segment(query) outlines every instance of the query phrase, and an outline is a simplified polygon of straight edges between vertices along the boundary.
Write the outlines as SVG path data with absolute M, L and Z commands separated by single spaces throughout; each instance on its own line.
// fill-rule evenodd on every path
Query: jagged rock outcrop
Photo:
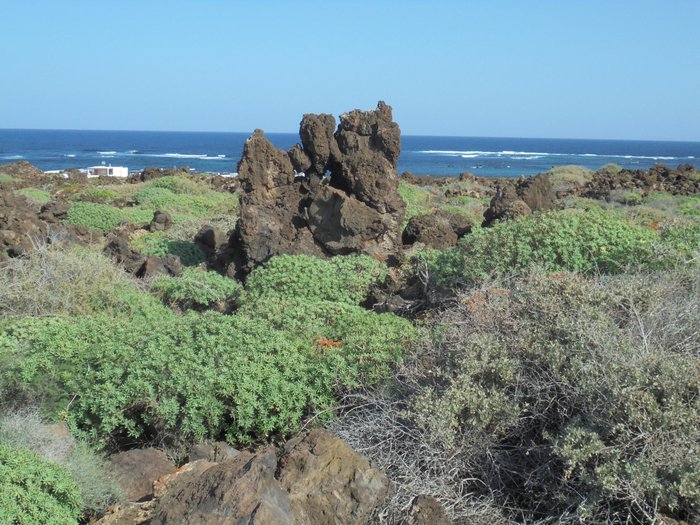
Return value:
M 401 251 L 400 231 L 405 205 L 398 192 L 399 179 L 396 169 L 400 147 L 400 129 L 393 120 L 391 107 L 381 102 L 375 111 L 355 110 L 340 116 L 340 123 L 335 130 L 335 119 L 330 115 L 305 114 L 300 125 L 300 143 L 286 152 L 276 148 L 267 140 L 261 130 L 256 130 L 246 143 L 237 169 L 242 189 L 240 217 L 235 237 L 231 240 L 245 273 L 276 254 L 306 254 L 324 257 L 338 254 L 365 253 L 386 260 L 397 256 Z
M 624 169 L 620 170 L 602 169 L 595 172 L 591 181 L 578 193 L 585 197 L 597 199 L 607 198 L 613 190 L 633 190 L 643 196 L 654 191 L 662 191 L 677 195 L 693 195 L 700 194 L 700 173 L 691 164 L 681 164 L 675 170 L 661 164 L 657 164 L 647 171 L 641 170 L 632 170 Z
M 516 182 L 505 180 L 498 185 L 495 196 L 491 199 L 489 207 L 484 213 L 484 219 L 483 226 L 488 226 L 498 219 L 512 219 L 522 216 L 529 215 L 533 212 L 554 209 L 556 196 L 553 190 L 548 174 L 540 174 L 529 178 L 522 177 Z
M 190 173 L 189 167 L 183 166 L 182 167 L 172 168 L 165 168 L 147 167 L 139 172 L 131 172 L 127 178 L 127 183 L 137 183 L 144 182 L 158 178 L 169 176 L 186 175 Z M 112 177 L 106 177 L 109 179 L 115 179 Z
M 355 452 L 344 442 L 326 430 L 316 430 L 289 441 L 281 450 L 270 445 L 257 452 L 238 452 L 227 454 L 218 462 L 207 459 L 197 459 L 175 470 L 161 463 L 157 475 L 143 474 L 137 466 L 135 476 L 138 482 L 131 497 L 117 505 L 97 523 L 101 525 L 137 525 L 141 524 L 160 525 L 191 523 L 201 525 L 235 525 L 242 523 L 253 525 L 358 525 L 366 523 L 372 514 L 388 495 L 391 485 L 386 475 L 370 466 L 366 459 Z M 126 489 L 132 488 L 128 480 L 122 480 Z M 143 480 L 147 480 L 147 486 L 140 485 Z

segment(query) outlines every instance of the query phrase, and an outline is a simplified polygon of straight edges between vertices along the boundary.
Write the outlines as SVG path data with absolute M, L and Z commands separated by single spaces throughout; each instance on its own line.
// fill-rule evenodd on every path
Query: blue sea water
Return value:
M 470 172 L 484 176 L 514 176 L 535 174 L 560 165 L 578 165 L 594 169 L 611 162 L 632 169 L 647 168 L 658 162 L 673 166 L 682 163 L 695 164 L 700 157 L 700 142 L 635 141 L 613 140 L 403 136 L 398 169 L 420 175 L 442 176 Z M 108 131 L 50 130 L 22 130 L 0 129 L 0 164 L 17 160 L 26 160 L 43 170 L 55 170 L 103 165 L 126 166 L 131 170 L 153 167 L 187 166 L 197 171 L 220 173 L 234 173 L 248 133 L 198 132 Z M 298 134 L 271 133 L 266 135 L 277 147 L 287 149 L 299 141 Z

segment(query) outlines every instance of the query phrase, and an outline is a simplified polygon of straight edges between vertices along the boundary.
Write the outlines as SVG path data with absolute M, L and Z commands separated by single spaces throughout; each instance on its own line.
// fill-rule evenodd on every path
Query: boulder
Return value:
M 164 275 L 176 277 L 180 276 L 182 273 L 182 264 L 179 256 L 173 255 L 167 255 L 162 257 L 150 256 L 147 257 L 140 268 L 134 273 L 137 277 L 149 279 L 158 275 Z
M 437 249 L 444 249 L 455 245 L 460 238 L 471 231 L 473 226 L 471 220 L 467 217 L 452 213 L 440 211 L 431 214 L 412 217 L 408 222 L 402 236 L 403 244 L 410 245 L 418 242 Z
M 195 236 L 194 241 L 205 254 L 211 254 L 215 252 L 226 245 L 228 241 L 226 234 L 217 228 L 207 225 L 205 225 L 199 230 Z
M 391 483 L 385 474 L 371 467 L 366 459 L 355 452 L 344 442 L 325 430 L 314 430 L 305 437 L 288 442 L 280 462 L 279 480 L 283 488 L 288 492 L 297 525 L 358 525 L 367 523 L 370 516 L 377 506 L 381 504 L 389 493 Z
M 125 500 L 136 502 L 153 497 L 153 484 L 160 477 L 175 472 L 175 466 L 162 451 L 152 448 L 130 450 L 112 455 L 107 463 L 107 469 L 112 479 L 118 484 L 125 496 Z
M 675 170 L 660 164 L 656 164 L 647 171 L 643 170 L 633 170 L 625 169 L 617 170 L 606 168 L 596 171 L 585 187 L 575 193 L 585 197 L 597 199 L 609 198 L 612 192 L 616 190 L 633 190 L 640 195 L 644 196 L 653 191 L 662 191 L 677 195 L 695 195 L 700 194 L 700 178 L 694 166 L 689 164 L 681 164 Z
M 482 225 L 487 226 L 491 225 L 494 221 L 504 219 L 513 219 L 522 216 L 530 215 L 532 211 L 528 205 L 522 200 L 518 194 L 517 189 L 514 183 L 508 181 L 499 186 L 493 198 L 491 199 L 489 207 L 484 213 L 484 221 Z
M 103 254 L 111 259 L 115 262 L 122 265 L 127 272 L 135 274 L 139 272 L 145 262 L 146 257 L 140 253 L 130 248 L 128 238 L 123 235 L 113 235 L 104 249 Z
M 191 523 L 201 525 L 232 525 L 242 523 L 253 525 L 294 525 L 295 521 L 289 497 L 275 477 L 277 466 L 277 458 L 274 448 L 269 448 L 257 454 L 245 452 L 208 469 L 196 478 L 178 484 L 177 490 L 167 492 L 160 500 L 150 524 L 157 525 Z
M 445 217 L 435 214 L 416 216 L 410 219 L 403 233 L 402 238 L 403 243 L 407 245 L 413 244 L 417 242 L 432 248 L 441 249 L 445 249 L 457 245 L 458 237 L 451 226 L 449 222 Z
M 164 211 L 158 210 L 155 211 L 151 222 L 149 225 L 149 229 L 151 232 L 158 231 L 164 231 L 170 228 L 173 222 L 171 214 Z

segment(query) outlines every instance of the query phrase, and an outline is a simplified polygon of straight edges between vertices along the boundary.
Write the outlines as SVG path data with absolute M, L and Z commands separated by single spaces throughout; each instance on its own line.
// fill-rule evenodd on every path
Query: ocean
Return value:
M 700 157 L 700 142 L 640 141 L 613 140 L 509 138 L 414 136 L 402 136 L 402 150 L 398 167 L 399 172 L 409 171 L 417 175 L 448 176 L 468 172 L 483 176 L 515 176 L 536 174 L 561 165 L 579 165 L 593 170 L 611 162 L 630 169 L 646 169 L 658 162 L 673 166 L 683 163 L 695 164 Z M 103 165 L 126 166 L 131 170 L 153 167 L 187 166 L 195 170 L 217 173 L 234 173 L 248 133 L 198 132 L 32 130 L 0 129 L 0 164 L 20 160 L 26 160 L 43 170 L 58 170 Z M 268 133 L 267 137 L 275 146 L 287 149 L 299 141 L 298 135 L 291 133 Z

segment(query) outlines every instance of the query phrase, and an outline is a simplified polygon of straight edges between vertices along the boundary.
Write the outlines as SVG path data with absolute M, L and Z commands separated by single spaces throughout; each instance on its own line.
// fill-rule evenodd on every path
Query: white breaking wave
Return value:
M 141 154 L 141 156 L 155 157 L 160 158 L 170 158 L 187 159 L 210 160 L 222 160 L 226 159 L 226 155 L 211 156 L 204 154 L 193 154 L 171 153 L 166 153 L 164 154 Z
M 15 160 L 24 158 L 24 156 L 20 155 L 2 155 L 4 156 L 0 156 L 0 158 L 7 160 Z
M 693 159 L 693 156 L 683 157 L 653 155 L 655 156 L 633 155 L 607 154 L 579 153 L 562 153 L 540 152 L 513 151 L 507 150 L 500 151 L 452 150 L 423 150 L 416 153 L 436 155 L 450 156 L 466 158 L 489 157 L 508 157 L 517 160 L 529 160 L 546 157 L 559 157 L 563 156 L 572 157 L 592 157 L 633 159 L 658 160 L 668 160 Z
M 98 151 L 97 153 L 102 156 L 112 156 L 117 154 L 117 152 L 115 151 Z
M 64 154 L 64 157 L 73 158 L 77 156 L 74 154 Z

